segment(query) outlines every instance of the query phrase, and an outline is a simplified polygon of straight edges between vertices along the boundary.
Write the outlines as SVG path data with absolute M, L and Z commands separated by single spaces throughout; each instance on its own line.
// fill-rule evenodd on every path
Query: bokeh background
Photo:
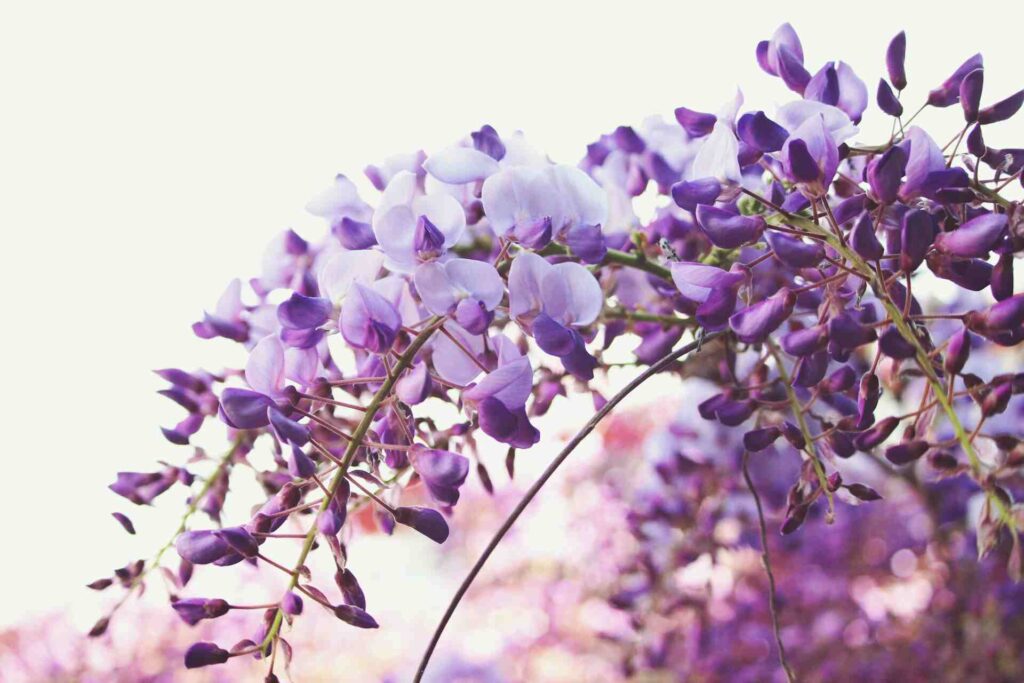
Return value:
M 148 557 L 176 525 L 176 506 L 131 512 L 141 534 L 129 538 L 109 516 L 123 502 L 105 488 L 117 470 L 144 469 L 158 459 L 181 457 L 158 432 L 178 414 L 158 395 L 154 367 L 238 364 L 234 349 L 194 338 L 189 328 L 230 278 L 257 273 L 264 246 L 280 229 L 320 230 L 302 206 L 339 171 L 356 178 L 363 167 L 396 152 L 439 148 L 487 122 L 501 131 L 522 130 L 557 161 L 574 162 L 601 132 L 685 105 L 713 111 L 741 85 L 747 101 L 768 109 L 785 97 L 782 84 L 759 72 L 752 51 L 783 20 L 795 24 L 811 62 L 843 58 L 870 85 L 882 71 L 884 45 L 898 29 L 908 30 L 909 99 L 917 100 L 975 50 L 986 54 L 986 92 L 1008 93 L 1020 88 L 1020 48 L 1007 29 L 1024 20 L 1020 2 L 990 2 L 979 8 L 933 3 L 862 2 L 839 9 L 815 3 L 526 2 L 509 3 L 218 3 L 58 2 L 12 3 L 0 8 L 0 222 L 4 233 L 0 277 L 6 297 L 2 366 L 6 521 L 0 575 L 0 647 L 43 662 L 43 645 L 57 647 L 105 681 L 119 665 L 148 660 L 158 672 L 166 654 L 194 638 L 174 622 L 158 585 L 100 646 L 77 640 L 111 598 L 84 590 L 83 584 L 134 558 Z M 545 423 L 545 445 L 522 457 L 516 483 L 498 477 L 499 497 L 492 502 L 470 481 L 478 499 L 458 512 L 474 519 L 442 549 L 426 548 L 422 539 L 369 540 L 358 556 L 384 557 L 359 574 L 385 628 L 373 634 L 334 636 L 326 623 L 308 649 L 321 665 L 348 666 L 359 656 L 406 671 L 458 581 L 514 496 L 593 408 L 587 397 L 567 402 Z M 445 638 L 462 656 L 483 661 L 545 624 L 513 612 L 521 600 L 499 600 L 501 582 L 515 582 L 523 554 L 543 567 L 581 568 L 605 535 L 560 481 L 562 496 L 548 494 L 487 572 L 479 605 L 459 613 Z M 597 442 L 580 451 L 571 467 L 604 478 Z M 990 145 L 1020 144 L 1022 123 L 1018 120 L 992 130 Z M 654 383 L 630 402 L 634 406 L 664 401 L 672 385 Z M 582 642 L 574 661 L 609 662 L 596 642 Z M 544 572 L 523 579 L 526 593 L 562 585 Z M 922 124 L 939 126 L 956 111 L 922 114 Z M 602 626 L 614 617 L 597 608 L 582 618 Z M 311 668 L 303 680 L 339 680 Z M 889 133 L 866 128 L 859 137 L 869 140 Z

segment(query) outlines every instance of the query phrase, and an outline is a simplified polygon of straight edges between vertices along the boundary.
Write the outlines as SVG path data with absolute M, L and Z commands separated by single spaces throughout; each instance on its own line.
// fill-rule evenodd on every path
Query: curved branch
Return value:
M 446 627 L 462 599 L 491 555 L 526 508 L 559 467 L 585 438 L 589 435 L 601 420 L 608 414 L 626 397 L 652 376 L 662 371 L 678 360 L 694 351 L 699 351 L 702 345 L 720 336 L 724 332 L 712 332 L 666 355 L 636 377 L 605 404 L 566 445 L 526 493 L 492 538 L 454 595 L 435 631 L 417 669 L 414 683 L 420 683 L 432 655 Z

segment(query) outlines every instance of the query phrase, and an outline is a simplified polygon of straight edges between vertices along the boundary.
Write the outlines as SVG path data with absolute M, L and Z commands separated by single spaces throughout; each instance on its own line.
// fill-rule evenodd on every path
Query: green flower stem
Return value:
M 971 436 L 964 427 L 947 396 L 946 389 L 937 375 L 929 357 L 902 311 L 893 303 L 883 282 L 872 267 L 853 250 L 843 243 L 830 231 L 823 228 L 816 222 L 807 218 L 790 214 L 772 216 L 768 222 L 779 222 L 795 226 L 822 237 L 857 270 L 871 286 L 900 334 L 915 350 L 915 361 L 931 386 L 940 405 L 954 431 L 955 437 L 968 457 L 972 473 L 979 482 L 983 474 L 981 462 L 973 446 Z M 987 498 L 998 511 L 1002 520 L 1016 537 L 1017 531 L 1012 513 L 1002 500 L 988 489 L 984 489 Z
M 328 487 L 329 496 L 325 497 L 319 508 L 320 514 L 327 508 L 346 474 L 378 410 L 389 395 L 402 371 L 409 367 L 419 351 L 428 340 L 441 326 L 446 318 L 435 315 L 413 340 L 400 356 L 365 409 L 363 417 L 353 433 L 340 464 Z M 295 589 L 298 583 L 300 571 L 312 549 L 317 532 L 315 522 L 306 535 L 302 549 L 292 571 L 287 591 Z M 283 611 L 278 607 L 273 621 L 259 649 L 266 654 L 268 647 L 278 638 L 283 620 Z
M 198 491 L 191 498 L 177 528 L 170 538 L 155 554 L 140 574 L 134 578 L 125 595 L 117 602 L 112 610 L 111 614 L 121 607 L 149 573 L 153 569 L 157 567 L 165 553 L 173 546 L 178 537 L 186 530 L 188 522 L 198 510 L 200 504 L 216 482 L 226 473 L 230 466 L 238 449 L 244 440 L 238 436 L 229 449 L 220 459 L 215 469 L 206 479 Z
M 828 523 L 832 522 L 834 518 L 834 503 L 833 494 L 829 487 L 826 473 L 816 450 L 814 438 L 808 427 L 802 406 L 793 388 L 781 354 L 774 342 L 769 338 L 766 342 L 766 346 L 775 360 L 780 377 L 785 388 L 790 406 L 806 443 L 805 448 L 813 464 L 820 486 L 828 501 Z

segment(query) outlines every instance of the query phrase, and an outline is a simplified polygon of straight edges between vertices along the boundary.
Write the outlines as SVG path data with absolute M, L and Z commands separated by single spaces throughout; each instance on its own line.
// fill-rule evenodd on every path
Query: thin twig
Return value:
M 526 508 L 559 467 L 578 446 L 595 428 L 599 422 L 627 396 L 652 376 L 662 371 L 679 359 L 696 350 L 723 333 L 712 332 L 704 335 L 700 340 L 692 342 L 665 356 L 636 377 L 605 404 L 565 446 L 526 493 L 489 542 L 451 600 L 431 639 L 418 667 L 414 683 L 420 683 L 432 655 L 444 631 L 460 602 L 491 555 Z
M 745 450 L 742 460 L 742 474 L 747 486 L 751 493 L 755 503 L 759 524 L 760 541 L 762 548 L 761 558 L 768 580 L 769 589 L 768 594 L 768 599 L 773 631 L 778 651 L 780 663 L 786 674 L 789 683 L 796 683 L 797 679 L 795 674 L 786 657 L 784 645 L 781 637 L 775 581 L 770 561 L 767 539 L 766 523 L 760 498 L 749 474 L 748 467 L 749 452 Z

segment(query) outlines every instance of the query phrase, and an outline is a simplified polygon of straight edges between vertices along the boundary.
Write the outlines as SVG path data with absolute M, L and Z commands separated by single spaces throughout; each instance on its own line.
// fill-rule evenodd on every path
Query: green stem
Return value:
M 398 377 L 412 362 L 415 356 L 430 337 L 439 329 L 445 318 L 441 316 L 435 316 L 415 338 L 398 358 L 388 375 L 365 409 L 363 417 L 353 433 L 340 464 L 328 488 L 329 495 L 325 497 L 319 508 L 319 514 L 327 508 L 345 477 L 354 458 L 381 405 L 389 395 Z M 287 591 L 295 589 L 298 583 L 300 571 L 312 549 L 317 532 L 315 523 L 307 533 L 301 551 L 292 571 Z M 283 612 L 278 607 L 271 625 L 259 649 L 266 654 L 268 648 L 278 637 L 283 620 Z
M 917 364 L 932 388 L 954 432 L 956 439 L 968 457 L 973 475 L 980 482 L 982 475 L 982 465 L 973 445 L 970 435 L 965 429 L 947 396 L 945 388 L 938 377 L 926 351 L 901 310 L 892 302 L 884 283 L 873 269 L 854 251 L 814 221 L 799 216 L 783 215 L 768 219 L 792 224 L 825 238 L 833 248 L 858 270 L 862 277 L 871 285 L 872 289 L 885 308 L 894 325 L 904 339 L 913 346 Z M 999 512 L 1002 520 L 1015 536 L 1017 532 L 1015 521 L 1009 509 L 999 497 L 983 487 L 987 497 Z
M 128 588 L 126 593 L 115 605 L 111 611 L 111 615 L 123 605 L 133 592 L 143 581 L 150 571 L 158 566 L 163 556 L 174 544 L 178 537 L 186 530 L 188 521 L 194 516 L 203 500 L 217 481 L 226 472 L 243 441 L 242 437 L 237 437 L 227 452 L 222 456 L 213 472 L 208 476 L 194 496 L 192 496 L 180 521 L 179 525 L 170 538 L 154 555 L 140 574 L 134 578 Z
M 766 346 L 775 360 L 779 374 L 786 391 L 790 406 L 806 443 L 805 448 L 813 464 L 821 489 L 825 493 L 828 503 L 828 520 L 830 524 L 834 519 L 834 503 L 833 494 L 828 485 L 827 475 L 816 451 L 814 438 L 810 431 L 805 418 L 802 406 L 793 388 L 781 354 L 773 341 L 769 338 L 766 342 Z

